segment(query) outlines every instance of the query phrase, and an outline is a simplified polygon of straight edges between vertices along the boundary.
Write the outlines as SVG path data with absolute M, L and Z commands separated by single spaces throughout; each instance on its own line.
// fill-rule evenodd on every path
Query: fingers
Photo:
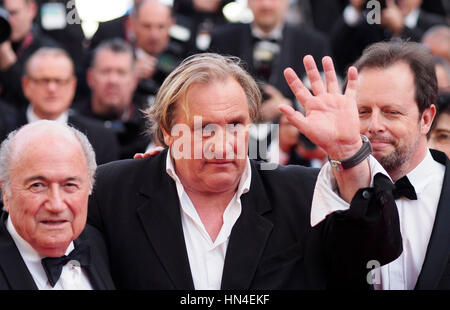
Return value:
M 264 92 L 270 97 L 278 97 L 283 96 L 281 92 L 277 89 L 271 85 L 267 84 L 264 84 L 262 88 L 263 88 Z
M 296 127 L 299 131 L 304 132 L 304 130 L 307 126 L 305 117 L 300 112 L 296 111 L 290 106 L 285 104 L 281 104 L 279 107 L 280 111 L 287 117 L 288 121 Z
M 397 8 L 397 6 L 394 1 L 395 0 L 387 0 L 386 3 L 386 7 L 389 8 Z
M 304 66 L 310 82 L 313 93 L 317 96 L 326 92 L 325 86 L 324 85 L 320 74 L 318 70 L 315 62 L 313 57 L 310 55 L 306 55 L 303 60 Z
M 142 153 L 136 153 L 133 157 L 133 159 L 143 159 L 144 158 L 144 154 Z
M 133 159 L 142 159 L 150 157 L 155 156 L 160 153 L 160 152 L 164 150 L 164 148 L 159 146 L 156 147 L 152 149 L 147 150 L 146 153 L 136 153 L 133 157 Z
M 287 82 L 291 90 L 299 101 L 303 103 L 312 98 L 312 95 L 309 90 L 305 87 L 296 74 L 292 68 L 288 68 L 284 70 L 284 75 Z
M 325 75 L 327 86 L 327 90 L 329 93 L 338 94 L 340 93 L 339 85 L 334 66 L 332 59 L 328 56 L 327 56 L 322 59 L 322 63 Z
M 345 95 L 354 98 L 356 97 L 356 91 L 357 87 L 358 73 L 356 68 L 352 66 L 351 66 L 348 71 L 347 80 L 348 78 L 347 86 L 345 91 Z

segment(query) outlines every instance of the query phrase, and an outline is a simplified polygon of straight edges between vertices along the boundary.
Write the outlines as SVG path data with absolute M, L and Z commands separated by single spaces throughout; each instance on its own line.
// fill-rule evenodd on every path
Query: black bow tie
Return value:
M 63 266 L 67 264 L 69 261 L 74 260 L 78 261 L 83 268 L 88 267 L 90 260 L 90 249 L 88 245 L 84 243 L 80 243 L 76 245 L 75 250 L 72 250 L 68 256 L 65 255 L 61 257 L 47 257 L 42 259 L 41 262 L 43 266 L 46 273 L 48 279 L 52 287 L 57 283 L 61 275 Z
M 414 188 L 407 177 L 408 176 L 405 176 L 395 182 L 395 189 L 393 190 L 393 194 L 395 199 L 398 199 L 403 196 L 411 200 L 417 200 L 417 196 Z
M 279 44 L 281 40 L 281 38 L 270 37 L 264 38 L 253 35 L 252 34 L 252 38 L 253 44 L 258 43 L 256 42 L 267 41 L 273 43 Z

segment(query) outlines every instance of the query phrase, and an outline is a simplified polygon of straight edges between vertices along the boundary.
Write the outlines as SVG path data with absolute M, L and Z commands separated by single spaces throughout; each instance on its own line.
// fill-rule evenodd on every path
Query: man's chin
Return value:
M 207 185 L 209 189 L 210 192 L 218 193 L 233 190 L 235 190 L 240 181 L 240 177 L 238 178 L 234 176 L 226 175 L 222 173 L 216 173 L 209 181 L 208 179 Z
M 42 246 L 37 249 L 36 249 L 39 253 L 40 254 L 47 257 L 59 257 L 65 255 L 67 249 L 69 245 L 72 240 L 66 240 L 68 239 L 64 240 L 60 240 L 42 244 Z

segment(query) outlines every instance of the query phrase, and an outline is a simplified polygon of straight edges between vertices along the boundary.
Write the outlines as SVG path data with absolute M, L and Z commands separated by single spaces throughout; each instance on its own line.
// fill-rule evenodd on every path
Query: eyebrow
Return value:
M 247 118 L 246 115 L 242 115 L 229 116 L 225 117 L 225 123 L 228 124 L 236 122 L 245 122 Z M 215 124 L 216 122 L 205 118 L 203 119 L 202 120 L 202 125 L 204 126 L 210 124 Z
M 32 176 L 26 179 L 25 178 L 25 183 L 29 183 L 35 181 L 48 181 L 48 178 L 44 177 L 45 176 L 41 176 L 37 175 L 39 176 Z M 63 180 L 64 182 L 73 181 L 80 181 L 82 180 L 78 177 L 68 177 Z
M 450 133 L 450 130 L 449 129 L 436 127 L 435 130 L 435 132 L 440 133 Z

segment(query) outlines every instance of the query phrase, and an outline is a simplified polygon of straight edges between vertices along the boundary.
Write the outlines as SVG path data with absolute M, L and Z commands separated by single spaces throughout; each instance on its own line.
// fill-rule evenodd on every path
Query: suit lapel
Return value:
M 159 160 L 150 161 L 148 169 L 145 169 L 147 177 L 151 176 L 159 182 L 144 182 L 139 193 L 147 198 L 143 204 L 137 208 L 137 212 L 149 240 L 174 285 L 175 289 L 194 289 L 182 227 L 179 201 L 174 181 L 167 175 L 165 162 L 167 154 L 167 149 L 160 154 Z
M 252 175 L 251 188 L 249 192 L 241 196 L 242 208 L 242 212 L 232 230 L 226 254 L 223 272 L 221 289 L 249 289 L 250 287 L 273 226 L 271 222 L 262 216 L 266 212 L 272 210 L 265 193 L 264 189 L 254 164 L 252 164 Z
M 14 242 L 6 228 L 7 213 L 4 211 L 0 219 L 0 267 L 9 285 L 12 290 L 36 290 L 38 289 L 33 279 Z
M 450 242 L 450 162 L 443 153 L 431 150 L 433 156 L 435 160 L 443 164 L 445 164 L 446 168 L 443 185 L 432 232 L 425 258 L 415 289 L 436 289 L 444 272 L 449 259 L 448 249 Z
M 103 279 L 104 279 L 105 276 L 101 274 L 103 270 L 100 270 L 96 264 L 90 264 L 86 271 L 88 275 L 89 279 L 90 282 L 94 290 L 103 290 L 114 289 L 112 288 L 107 286 Z
M 80 241 L 88 243 L 90 248 L 91 254 L 91 261 L 89 265 L 86 269 L 86 273 L 88 274 L 89 280 L 94 290 L 110 290 L 115 288 L 111 285 L 112 281 L 109 271 L 108 267 L 102 259 L 103 257 L 102 253 L 100 253 L 95 244 L 89 239 L 89 235 L 85 233 L 86 229 L 80 236 L 79 238 L 74 241 L 75 247 L 77 246 Z M 109 278 L 109 282 L 105 280 Z

